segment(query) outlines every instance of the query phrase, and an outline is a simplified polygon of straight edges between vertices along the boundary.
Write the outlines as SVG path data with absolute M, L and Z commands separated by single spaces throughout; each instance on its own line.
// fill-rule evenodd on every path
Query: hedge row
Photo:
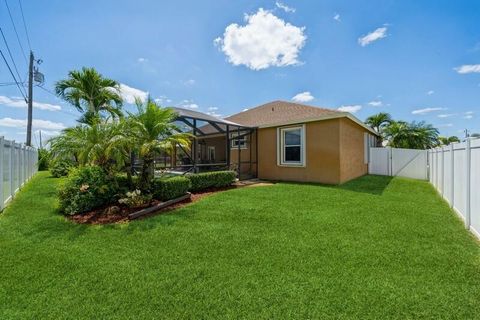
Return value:
M 181 176 L 173 177 L 165 179 L 156 179 L 153 184 L 153 191 L 152 189 L 153 198 L 164 201 L 173 199 L 177 198 L 186 194 L 190 188 L 191 184 L 189 179 Z
M 169 178 L 157 179 L 154 182 L 152 192 L 154 198 L 160 200 L 165 201 L 179 197 L 185 194 L 189 191 L 196 192 L 211 188 L 219 188 L 229 186 L 235 181 L 236 173 L 233 171 L 216 171 L 218 172 L 213 172 L 194 174 Z
M 119 196 L 132 189 L 128 182 L 126 176 L 109 177 L 100 167 L 90 166 L 91 167 L 73 168 L 67 168 L 71 171 L 68 177 L 61 186 L 59 190 L 59 196 L 60 208 L 63 213 L 70 215 L 81 213 L 106 205 L 116 203 Z M 219 171 L 217 172 L 201 173 L 154 180 L 151 192 L 154 199 L 165 201 L 180 197 L 190 191 L 196 192 L 211 188 L 217 188 L 229 186 L 235 181 L 236 174 L 232 171 Z
M 237 174 L 233 171 L 216 171 L 214 172 L 208 172 L 204 173 L 192 174 L 185 176 L 191 181 L 191 186 L 190 191 L 196 192 L 204 190 L 210 188 L 218 188 L 225 187 L 231 185 L 235 180 Z

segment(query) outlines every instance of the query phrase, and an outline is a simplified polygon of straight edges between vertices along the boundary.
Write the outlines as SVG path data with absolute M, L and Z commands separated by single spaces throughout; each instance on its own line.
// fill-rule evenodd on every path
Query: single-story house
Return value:
M 206 114 L 190 110 L 175 108 L 179 116 L 177 121 L 196 137 L 192 142 L 192 146 L 189 150 L 177 149 L 171 160 L 171 166 L 189 168 L 198 171 L 224 167 L 236 170 L 241 178 L 257 177 L 261 179 L 306 182 L 316 182 L 330 184 L 339 184 L 366 174 L 368 170 L 368 148 L 376 144 L 377 133 L 350 113 L 283 101 L 275 101 L 246 110 L 223 119 L 216 118 Z

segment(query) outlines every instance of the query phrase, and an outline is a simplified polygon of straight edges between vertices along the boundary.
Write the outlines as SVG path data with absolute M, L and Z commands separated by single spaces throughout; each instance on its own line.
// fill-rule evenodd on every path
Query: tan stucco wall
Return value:
M 258 176 L 262 179 L 291 181 L 306 182 L 316 182 L 332 184 L 340 183 L 340 119 L 333 119 L 315 122 L 310 122 L 305 124 L 306 144 L 306 167 L 286 167 L 277 165 L 277 128 L 266 128 L 258 130 L 259 137 L 258 141 L 259 147 L 259 172 Z
M 340 184 L 350 180 L 364 175 L 368 173 L 368 166 L 365 162 L 364 154 L 365 152 L 364 139 L 364 135 L 367 131 L 366 129 L 354 122 L 346 118 L 342 118 L 340 121 L 340 157 L 341 161 L 340 166 Z
M 225 149 L 226 145 L 226 140 L 224 136 L 221 136 L 217 137 L 212 137 L 201 139 L 200 138 L 198 142 L 204 142 L 205 144 L 202 148 L 202 158 L 206 160 L 208 159 L 208 154 L 207 154 L 209 145 L 210 146 L 214 146 L 215 148 L 215 158 L 216 162 L 224 162 L 226 159 L 226 153 Z
M 314 182 L 330 184 L 340 184 L 368 173 L 368 167 L 364 162 L 364 134 L 366 129 L 347 118 L 340 118 L 327 120 L 305 123 L 306 141 L 306 167 L 289 167 L 277 165 L 277 127 L 258 129 L 259 156 L 258 177 L 262 179 L 305 182 Z

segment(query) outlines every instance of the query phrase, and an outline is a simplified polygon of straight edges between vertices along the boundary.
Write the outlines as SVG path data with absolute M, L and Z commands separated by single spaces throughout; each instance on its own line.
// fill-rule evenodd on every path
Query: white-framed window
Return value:
M 295 126 L 282 128 L 278 128 L 277 131 L 278 142 L 277 144 L 278 156 L 277 154 L 278 161 L 278 165 L 285 166 L 305 166 L 306 161 L 305 124 L 300 126 Z
M 240 144 L 240 149 L 247 149 L 247 136 L 244 136 L 239 139 L 237 139 L 235 138 L 239 135 L 237 133 L 231 134 L 230 140 L 231 138 L 231 149 L 238 149 L 238 144 Z
M 208 146 L 208 160 L 214 162 L 215 160 L 215 146 Z

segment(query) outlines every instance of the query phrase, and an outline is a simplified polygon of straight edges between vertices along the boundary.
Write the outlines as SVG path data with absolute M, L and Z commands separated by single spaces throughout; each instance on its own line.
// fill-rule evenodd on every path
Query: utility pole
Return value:
M 33 102 L 33 88 L 34 60 L 34 56 L 32 51 L 30 51 L 29 64 L 28 85 L 28 109 L 27 128 L 27 132 L 26 145 L 31 147 L 32 124 Z
M 42 133 L 40 129 L 39 132 L 39 146 L 40 148 L 38 149 L 42 149 L 43 148 L 42 143 Z

